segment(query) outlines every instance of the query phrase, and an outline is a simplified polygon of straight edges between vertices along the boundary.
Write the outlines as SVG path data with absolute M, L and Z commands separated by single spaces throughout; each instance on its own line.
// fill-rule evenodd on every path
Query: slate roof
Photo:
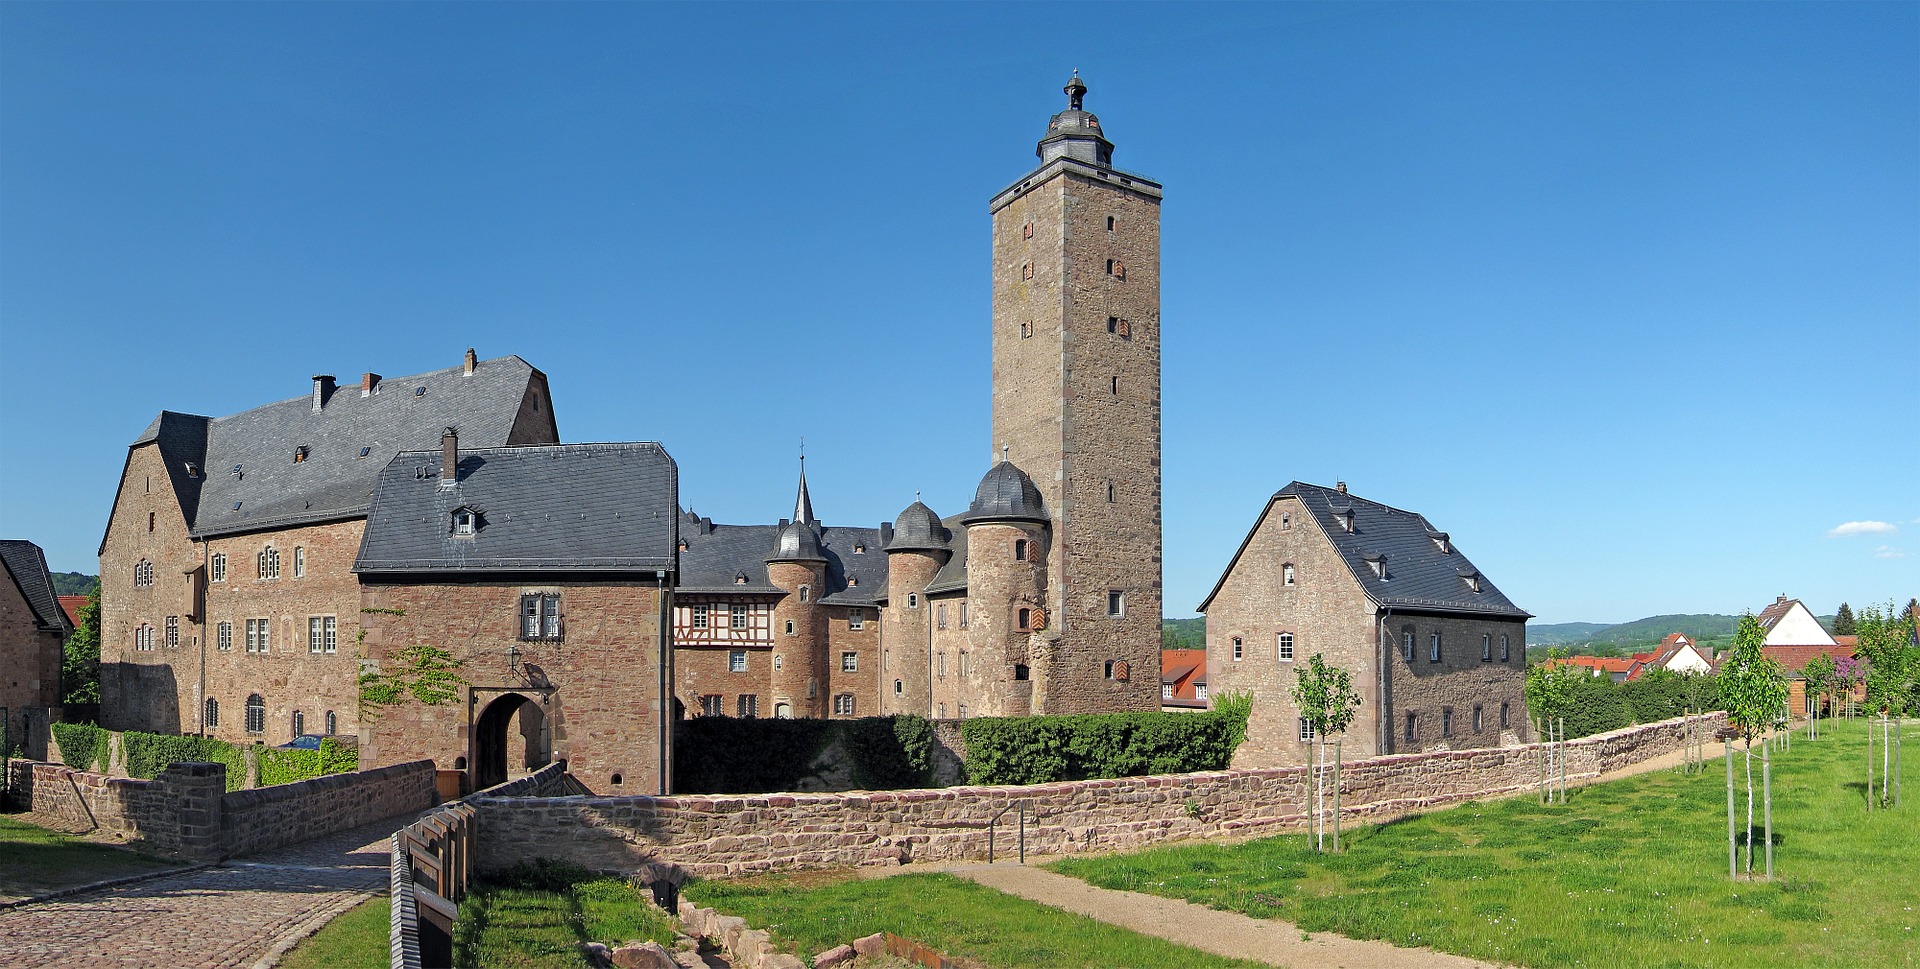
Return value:
M 1000 521 L 1048 522 L 1041 494 L 1028 476 L 1011 462 L 1002 460 L 986 473 L 977 487 L 975 496 L 962 521 L 967 523 Z
M 770 583 L 767 562 L 778 536 L 786 525 L 729 525 L 708 523 L 691 512 L 682 512 L 679 536 L 687 545 L 680 555 L 680 573 L 676 593 L 784 595 L 786 591 Z M 826 588 L 820 591 L 820 603 L 833 605 L 872 606 L 885 597 L 887 582 L 887 562 L 880 528 L 821 526 L 816 530 L 820 552 L 826 563 Z M 746 575 L 746 584 L 736 583 L 736 575 Z
M 1315 521 L 1367 595 L 1379 606 L 1408 611 L 1474 614 L 1526 620 L 1532 616 L 1514 604 L 1448 540 L 1445 553 L 1431 536 L 1442 535 L 1421 515 L 1320 486 L 1294 481 L 1273 496 L 1199 610 L 1204 612 L 1225 581 L 1275 502 L 1292 495 Z M 1386 573 L 1382 579 L 1367 562 L 1368 556 L 1385 557 Z M 1355 531 L 1347 533 L 1335 511 L 1351 511 Z M 1464 577 L 1480 574 L 1479 590 L 1476 594 Z
M 1761 628 L 1769 631 L 1796 606 L 1801 604 L 1798 599 L 1789 599 L 1782 594 L 1774 603 L 1770 604 L 1759 613 L 1756 618 Z
M 40 629 L 59 632 L 63 636 L 71 632 L 73 627 L 60 607 L 43 551 L 36 543 L 24 540 L 0 540 L 0 557 L 33 613 Z
M 670 456 L 654 442 L 503 447 L 460 451 L 455 485 L 442 487 L 440 451 L 404 451 L 385 464 L 378 478 L 363 542 L 353 570 L 358 573 L 523 572 L 672 572 L 678 519 L 677 468 Z M 478 514 L 478 528 L 471 538 L 453 535 L 453 512 L 465 508 Z
M 365 515 L 376 480 L 389 459 L 401 451 L 435 447 L 445 427 L 456 427 L 463 449 L 506 446 L 524 397 L 539 372 L 518 355 L 479 361 L 470 377 L 462 365 L 418 375 L 381 379 L 374 394 L 363 398 L 357 385 L 337 386 L 320 411 L 313 412 L 311 393 L 216 419 L 164 410 L 132 446 L 157 442 L 192 535 L 197 538 Z M 295 462 L 295 449 L 307 447 L 306 459 Z M 188 473 L 189 461 L 199 469 L 197 477 Z
M 968 586 L 967 564 L 968 550 L 968 530 L 962 522 L 964 515 L 956 515 L 942 521 L 949 533 L 951 554 L 948 560 L 929 583 L 924 592 L 930 595 L 966 590 Z

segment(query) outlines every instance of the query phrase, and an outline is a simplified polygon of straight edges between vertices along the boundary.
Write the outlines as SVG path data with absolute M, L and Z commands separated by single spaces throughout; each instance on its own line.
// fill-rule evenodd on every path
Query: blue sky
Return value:
M 1546 622 L 1756 609 L 1784 591 L 1821 610 L 1920 594 L 1920 6 L 1909 4 L 778 5 L 11 4 L 0 7 L 0 535 L 39 541 L 56 569 L 91 571 L 126 446 L 162 407 L 214 416 L 305 393 L 312 373 L 401 375 L 453 365 L 470 344 L 484 357 L 518 353 L 549 374 L 564 440 L 662 440 L 681 465 L 683 498 L 718 521 L 772 521 L 787 509 L 802 434 L 817 511 L 833 524 L 890 520 L 918 491 L 941 514 L 962 510 L 988 461 L 988 197 L 1034 166 L 1033 147 L 1076 67 L 1125 167 L 1162 181 L 1167 614 L 1190 615 L 1270 494 L 1291 480 L 1349 483 L 1355 494 L 1424 513 L 1516 601 Z

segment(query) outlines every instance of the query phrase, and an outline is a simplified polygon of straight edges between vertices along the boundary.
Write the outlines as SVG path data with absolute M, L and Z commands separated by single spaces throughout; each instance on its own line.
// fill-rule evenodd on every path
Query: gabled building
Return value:
M 1755 617 L 1765 632 L 1764 646 L 1804 646 L 1808 645 L 1831 646 L 1836 645 L 1836 640 L 1801 601 L 1782 594 Z
M 1206 649 L 1163 649 L 1161 654 L 1162 710 L 1203 710 L 1211 707 L 1207 676 Z
M 1632 655 L 1625 680 L 1637 680 L 1653 670 L 1664 670 L 1682 675 L 1712 673 L 1714 666 L 1712 658 L 1681 633 L 1673 633 L 1665 637 L 1659 646 L 1648 652 Z
M 460 366 L 396 379 L 367 372 L 357 386 L 339 387 L 332 376 L 314 376 L 308 394 L 214 419 L 165 410 L 129 448 L 101 549 L 102 724 L 110 728 L 207 735 L 234 741 L 285 742 L 298 734 L 356 734 L 360 589 L 352 570 L 377 479 L 390 460 L 401 451 L 436 448 L 448 427 L 476 448 L 555 442 L 557 430 L 545 375 L 516 356 L 480 361 L 470 349 Z
M 1276 766 L 1306 762 L 1313 735 L 1291 698 L 1298 666 L 1317 653 L 1350 673 L 1364 701 L 1344 739 L 1353 756 L 1502 745 L 1531 737 L 1523 697 L 1527 613 L 1516 606 L 1462 554 L 1449 535 L 1433 527 L 1423 516 L 1348 494 L 1344 482 L 1331 489 L 1295 481 L 1272 496 L 1199 611 L 1205 614 L 1210 688 L 1216 698 L 1232 690 L 1252 693 L 1253 711 L 1246 740 L 1235 757 L 1236 766 Z
M 0 712 L 6 741 L 34 757 L 45 757 L 48 724 L 59 717 L 62 705 L 63 644 L 74 628 L 60 607 L 42 548 L 29 540 L 0 540 Z

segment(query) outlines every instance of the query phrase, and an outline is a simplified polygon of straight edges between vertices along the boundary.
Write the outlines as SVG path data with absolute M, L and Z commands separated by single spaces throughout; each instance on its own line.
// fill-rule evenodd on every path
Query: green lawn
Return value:
M 951 957 L 994 967 L 1249 967 L 1260 964 L 1223 958 L 1008 895 L 947 874 L 933 873 L 864 879 L 840 872 L 761 876 L 745 880 L 693 882 L 684 889 L 685 896 L 700 905 L 745 918 L 749 926 L 771 931 L 777 944 L 808 959 L 819 952 L 876 932 L 891 932 L 924 943 Z
M 289 951 L 279 964 L 282 969 L 386 969 L 389 965 L 389 931 L 390 899 L 384 894 L 368 900 L 331 921 L 318 932 Z
M 12 900 L 93 882 L 162 870 L 178 865 L 150 858 L 127 849 L 88 842 L 79 838 L 33 825 L 12 816 L 0 815 L 0 901 Z
M 1714 758 L 1703 776 L 1666 770 L 1576 790 L 1567 805 L 1545 806 L 1528 797 L 1477 803 L 1349 832 L 1343 856 L 1313 855 L 1300 834 L 1235 845 L 1187 845 L 1128 855 L 1058 861 L 1049 867 L 1099 886 L 1153 893 L 1296 923 L 1305 930 L 1413 945 L 1538 968 L 1558 966 L 1879 966 L 1920 966 L 1920 730 L 1909 729 L 1903 774 L 1917 779 L 1902 811 L 1864 811 L 1864 725 L 1858 721 L 1830 725 L 1820 741 L 1795 740 L 1792 751 L 1775 755 L 1774 774 L 1775 882 L 1728 881 L 1725 767 Z M 1760 773 L 1756 752 L 1754 772 L 1757 802 Z M 1744 766 L 1736 748 L 1736 784 Z
M 588 942 L 601 942 L 616 947 L 626 942 L 652 939 L 672 949 L 675 939 L 670 918 L 629 882 L 595 876 L 562 864 L 527 864 L 476 886 L 461 903 L 455 934 L 455 965 L 491 969 L 517 969 L 537 967 L 578 967 L 587 965 L 582 946 Z

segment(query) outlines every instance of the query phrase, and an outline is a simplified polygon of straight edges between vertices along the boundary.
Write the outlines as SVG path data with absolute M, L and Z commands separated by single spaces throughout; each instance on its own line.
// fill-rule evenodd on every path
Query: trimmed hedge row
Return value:
M 976 784 L 1031 784 L 1225 769 L 1245 732 L 1245 711 L 1228 709 L 1203 712 L 1154 712 L 968 719 L 961 726 L 967 749 L 966 767 L 970 781 Z
M 218 762 L 226 766 L 225 788 L 231 792 L 246 786 L 248 750 L 254 750 L 259 770 L 259 786 L 272 786 L 330 774 L 357 770 L 357 748 L 324 737 L 319 751 L 278 749 L 260 745 L 238 746 L 218 739 L 127 731 L 118 735 L 128 777 L 151 780 L 175 762 Z M 65 765 L 78 770 L 106 771 L 111 764 L 114 733 L 90 724 L 55 723 L 51 726 Z
M 322 739 L 320 750 L 306 750 L 257 747 L 257 758 L 261 787 L 298 782 L 327 774 L 353 771 L 357 769 L 357 750 L 328 737 Z
M 126 769 L 129 777 L 152 779 L 174 762 L 217 762 L 226 765 L 225 788 L 230 791 L 243 789 L 246 778 L 246 756 L 244 750 L 230 743 L 210 738 L 154 734 L 128 730 L 121 734 L 121 744 L 126 760 Z
M 1704 675 L 1681 675 L 1664 670 L 1647 672 L 1640 680 L 1616 683 L 1606 676 L 1582 676 L 1572 683 L 1565 719 L 1567 737 L 1573 739 L 1680 716 L 1688 709 L 1698 712 L 1724 709 L 1725 705 L 1718 695 L 1717 678 Z
M 837 745 L 846 758 L 854 788 L 880 790 L 923 786 L 929 782 L 932 729 L 928 721 L 912 715 L 848 720 L 697 717 L 674 725 L 674 790 L 685 793 L 729 794 L 795 790 L 802 779 L 820 772 L 812 765 L 828 747 Z
M 91 771 L 105 768 L 104 760 L 108 752 L 109 732 L 95 725 L 62 723 L 55 722 L 50 725 L 65 765 L 76 770 Z

